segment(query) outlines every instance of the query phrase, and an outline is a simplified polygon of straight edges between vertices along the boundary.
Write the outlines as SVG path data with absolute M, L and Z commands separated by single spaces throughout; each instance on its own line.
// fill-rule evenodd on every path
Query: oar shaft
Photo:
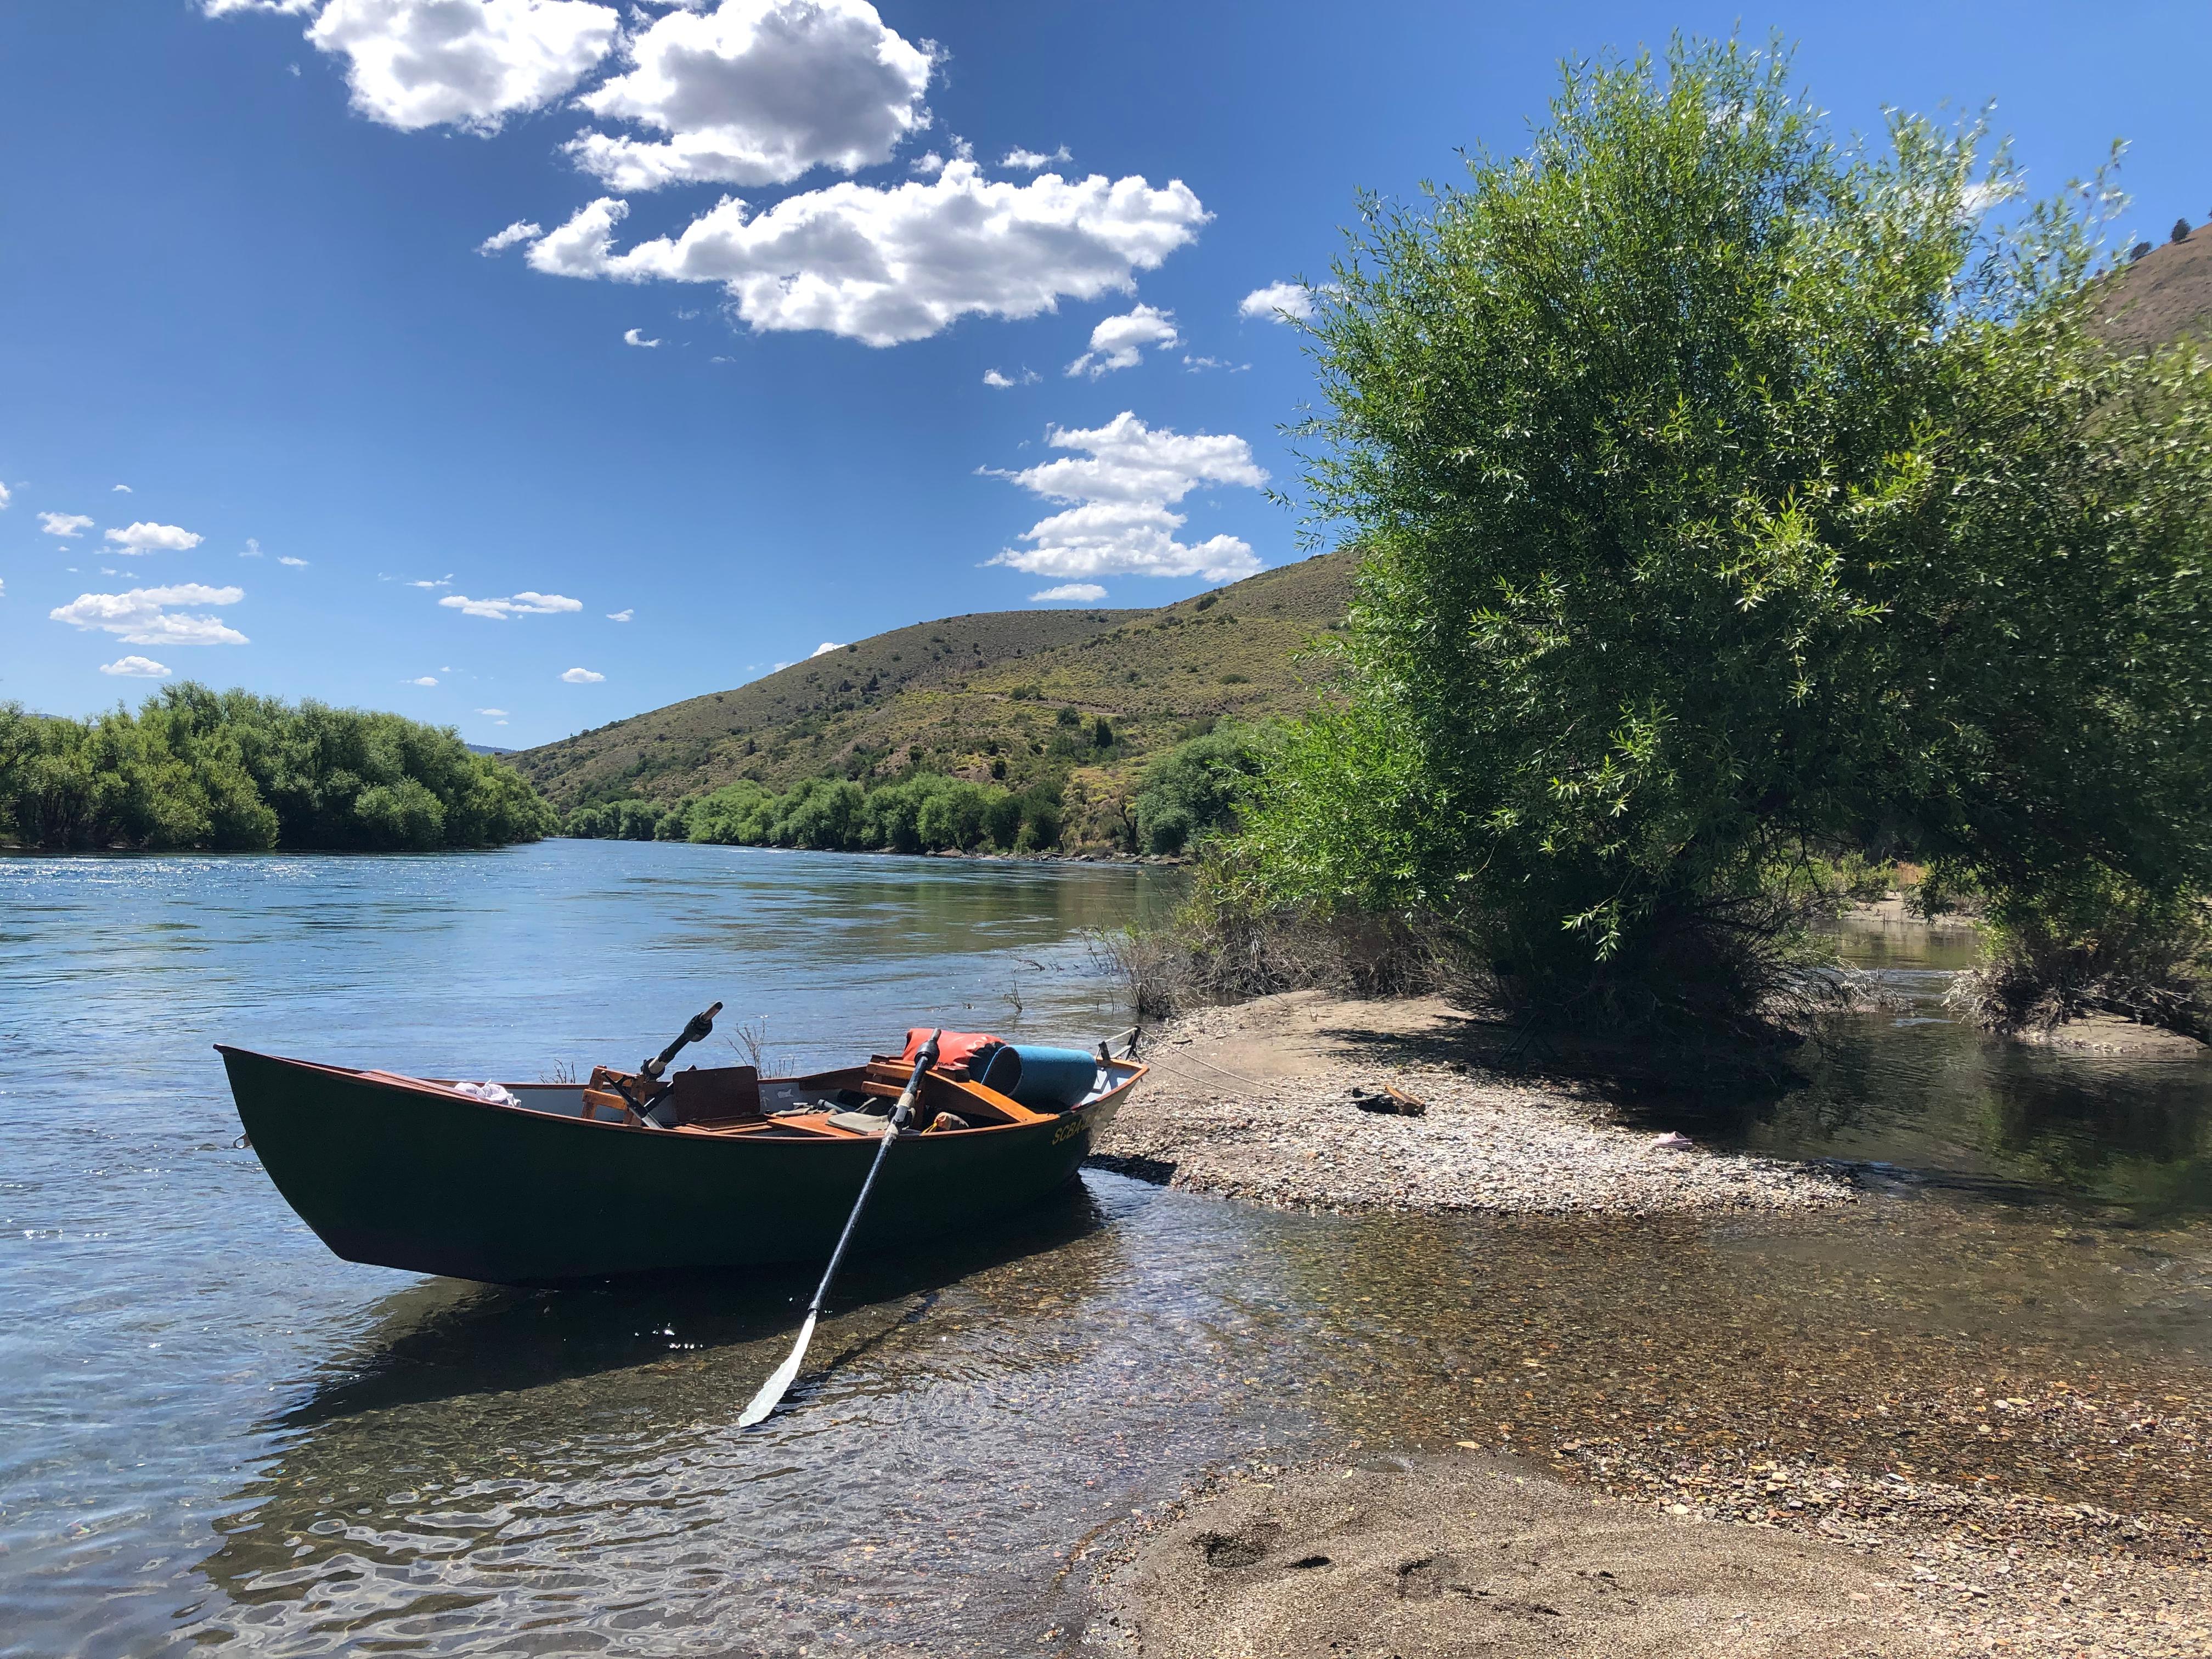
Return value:
M 918 1054 L 909 1080 L 892 1110 L 859 1194 L 806 1313 L 797 1342 L 783 1365 L 769 1377 L 738 1419 L 738 1427 L 748 1427 L 766 1419 L 794 1380 L 819 1317 L 824 1310 L 833 1282 L 855 1233 L 888 1152 L 904 1126 L 921 1091 L 926 1074 L 939 1056 L 939 1033 L 934 1032 Z
M 846 1255 L 890 1148 L 905 1121 L 908 1097 L 903 1096 L 887 1124 L 863 1184 L 806 1312 L 815 1315 L 825 1310 L 832 1284 Z

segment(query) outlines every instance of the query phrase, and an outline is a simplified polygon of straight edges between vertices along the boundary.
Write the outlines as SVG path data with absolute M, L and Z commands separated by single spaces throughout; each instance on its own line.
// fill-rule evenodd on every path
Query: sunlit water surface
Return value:
M 1912 1014 L 1853 1022 L 1805 1058 L 1808 1085 L 1775 1099 L 1682 1103 L 1697 1133 L 1850 1164 L 1870 1184 L 1849 1213 L 1812 1220 L 1579 1226 L 1295 1216 L 1190 1197 L 1095 1172 L 1012 1230 L 860 1265 L 793 1410 L 744 1434 L 733 1418 L 787 1343 L 807 1284 L 701 1279 L 538 1293 L 429 1280 L 336 1261 L 282 1204 L 237 1133 L 212 1041 L 399 1068 L 515 1079 L 640 1057 L 717 997 L 777 1055 L 810 1061 L 888 1042 L 919 1021 L 1087 1038 L 1122 1019 L 1080 936 L 1160 901 L 1162 877 L 1128 869 L 830 857 L 651 844 L 558 842 L 483 857 L 0 860 L 0 1034 L 10 1055 L 0 1162 L 0 1653 L 1054 1653 L 1078 1639 L 1091 1543 L 1212 1463 L 1477 1437 L 1536 1449 L 1656 1416 L 1692 1457 L 1735 1445 L 1995 1483 L 2124 1507 L 2208 1510 L 2194 1484 L 2142 1460 L 1923 1435 L 1912 1412 L 1980 1384 L 2148 1392 L 2179 1416 L 2210 1407 L 2206 1073 L 2198 1066 L 2026 1056 L 1942 1021 L 1942 979 L 1958 951 L 1923 934 L 1854 940 L 1921 1002 Z

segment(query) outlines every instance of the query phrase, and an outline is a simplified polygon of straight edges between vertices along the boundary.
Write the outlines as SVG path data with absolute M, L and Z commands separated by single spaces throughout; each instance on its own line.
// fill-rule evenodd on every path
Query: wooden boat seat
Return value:
M 757 1070 L 750 1065 L 714 1068 L 687 1067 L 668 1078 L 666 1090 L 652 1097 L 654 1103 L 665 1099 L 673 1103 L 674 1127 L 719 1130 L 764 1121 Z M 629 1121 L 629 1109 L 619 1084 L 636 1093 L 637 1075 L 600 1066 L 593 1069 L 589 1086 L 583 1091 L 583 1115 L 602 1121 Z
M 706 1069 L 694 1067 L 678 1072 L 670 1079 L 677 1125 L 714 1128 L 764 1121 L 757 1069 L 750 1065 Z

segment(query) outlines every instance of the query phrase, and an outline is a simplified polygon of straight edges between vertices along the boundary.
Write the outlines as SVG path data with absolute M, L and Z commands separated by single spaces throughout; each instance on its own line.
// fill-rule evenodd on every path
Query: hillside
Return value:
M 2137 261 L 2122 264 L 2100 281 L 2095 323 L 2100 333 L 2125 346 L 2145 346 L 2167 343 L 2186 337 L 2212 341 L 2212 225 L 2200 228 L 2184 240 L 2156 246 Z
M 1101 801 L 1123 792 L 1143 757 L 1220 717 L 1255 720 L 1304 708 L 1313 695 L 1292 659 L 1342 618 L 1349 599 L 1354 556 L 1340 551 L 1266 572 L 1223 589 L 1154 610 L 1009 611 L 958 616 L 880 634 L 734 689 L 688 700 L 514 755 L 510 760 L 562 808 L 630 796 L 667 802 L 749 777 L 775 791 L 810 777 L 884 778 L 915 768 L 1018 787 L 1049 769 L 1066 769 L 1063 709 L 1074 709 L 1090 732 L 1104 715 L 1114 738 L 1073 781 L 1076 799 Z

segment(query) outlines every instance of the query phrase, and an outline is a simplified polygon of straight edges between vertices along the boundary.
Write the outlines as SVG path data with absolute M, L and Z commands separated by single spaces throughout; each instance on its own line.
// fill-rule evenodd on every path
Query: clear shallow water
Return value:
M 1893 1182 L 1842 1218 L 1577 1228 L 1293 1216 L 1218 1203 L 1095 1173 L 1015 1231 L 866 1265 L 848 1283 L 799 1409 L 741 1435 L 733 1417 L 787 1343 L 807 1284 L 698 1279 L 560 1293 L 510 1292 L 355 1267 L 331 1259 L 241 1152 L 212 1040 L 417 1069 L 512 1077 L 643 1054 L 708 1000 L 765 1020 L 769 1052 L 821 1059 L 929 1018 L 1047 1036 L 1089 1036 L 1121 1021 L 1073 934 L 1156 901 L 1152 875 L 1124 868 L 985 866 L 635 844 L 558 842 L 486 857 L 0 860 L 0 1033 L 11 1055 L 0 1164 L 0 1653 L 1060 1653 L 1080 1633 L 1085 1541 L 1213 1462 L 1338 1447 L 1476 1439 L 1535 1449 L 1650 1425 L 1685 1456 L 1814 1455 L 2134 1507 L 2209 1508 L 2169 1464 L 2094 1439 L 1960 1440 L 1943 1413 L 1973 1387 L 2154 1398 L 2167 1423 L 2211 1422 L 2212 1247 L 2189 1206 L 2115 1205 L 2098 1183 L 2124 1164 L 2186 1191 L 2206 1121 L 2203 1073 L 2041 1056 L 2022 1073 L 1960 1028 L 1861 1022 L 1826 1047 L 1807 1091 L 1741 1111 L 1739 1132 L 1761 1144 L 2002 1178 L 1997 1189 Z M 2146 1139 L 2137 1110 L 2054 1112 L 2038 1101 L 2121 1099 L 2166 1094 L 2176 1129 Z

